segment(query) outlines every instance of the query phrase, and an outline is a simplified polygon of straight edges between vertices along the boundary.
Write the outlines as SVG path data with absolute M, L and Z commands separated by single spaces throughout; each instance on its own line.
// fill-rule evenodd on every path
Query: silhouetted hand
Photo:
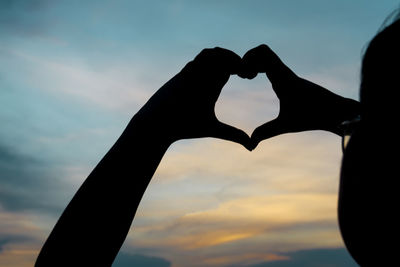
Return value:
M 270 81 L 275 92 L 280 101 L 280 110 L 277 118 L 256 128 L 251 137 L 255 148 L 259 142 L 265 139 L 286 133 L 313 130 L 326 130 L 341 135 L 340 125 L 343 121 L 351 119 L 360 114 L 359 105 L 357 101 L 339 96 L 320 86 L 309 81 L 299 77 L 285 65 L 273 51 L 266 45 L 261 45 L 248 51 L 243 57 L 243 63 L 245 72 L 240 73 L 240 77 L 252 79 L 259 73 L 265 73 Z
M 136 122 L 142 122 L 143 127 L 150 130 L 149 132 L 157 133 L 155 138 L 163 138 L 169 142 L 173 142 L 182 139 L 204 137 L 214 137 L 239 143 L 249 149 L 250 145 L 250 137 L 244 132 L 232 126 L 220 122 L 216 117 L 214 109 L 221 90 L 228 80 L 231 74 L 237 74 L 240 70 L 242 65 L 241 58 L 233 52 L 219 47 L 211 49 L 205 49 L 183 68 L 180 72 L 157 91 L 137 114 L 134 118 Z

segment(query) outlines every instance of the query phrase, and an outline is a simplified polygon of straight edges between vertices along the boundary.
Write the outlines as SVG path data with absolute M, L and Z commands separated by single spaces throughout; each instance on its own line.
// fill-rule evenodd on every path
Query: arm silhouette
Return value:
M 242 131 L 217 120 L 214 111 L 214 107 L 221 90 L 231 74 L 237 74 L 241 66 L 241 58 L 233 52 L 220 48 L 204 50 L 190 62 L 174 77 L 158 90 L 131 120 L 120 137 L 83 183 L 59 219 L 43 247 L 34 266 L 111 266 L 126 237 L 140 201 L 158 165 L 169 146 L 175 141 L 186 138 L 215 137 L 239 143 L 249 148 L 251 139 Z
M 339 96 L 316 84 L 297 76 L 292 70 L 288 68 L 272 50 L 266 45 L 261 45 L 248 51 L 243 57 L 244 68 L 247 72 L 241 73 L 241 77 L 252 79 L 259 73 L 265 73 L 272 84 L 273 89 L 280 101 L 280 110 L 277 118 L 256 128 L 252 135 L 253 146 L 257 146 L 260 141 L 285 133 L 298 132 L 310 130 L 325 130 L 340 135 L 342 134 L 340 127 L 341 122 L 355 117 L 360 111 L 359 103 L 357 101 Z

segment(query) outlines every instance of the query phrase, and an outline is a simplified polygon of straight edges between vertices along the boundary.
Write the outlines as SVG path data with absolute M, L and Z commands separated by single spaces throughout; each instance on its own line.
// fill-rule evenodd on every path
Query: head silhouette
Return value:
M 364 54 L 361 73 L 361 79 L 360 98 L 363 108 L 364 119 L 370 119 L 379 120 L 383 117 L 392 116 L 395 107 L 391 105 L 396 98 L 400 82 L 399 78 L 400 56 L 400 10 L 393 14 L 385 21 L 392 20 L 391 24 L 384 26 L 382 30 L 371 40 Z M 390 110 L 390 114 L 386 113 Z
M 400 151 L 400 137 L 397 133 L 397 122 L 400 114 L 397 94 L 400 88 L 400 37 L 400 25 L 399 12 L 397 11 L 390 24 L 382 29 L 369 43 L 362 60 L 360 95 L 362 111 L 360 121 L 351 138 L 345 151 L 342 163 L 339 199 L 339 223 L 343 239 L 351 255 L 362 266 L 390 266 L 397 261 L 398 240 L 399 226 L 396 214 L 399 200 L 397 187 L 398 169 L 397 155 Z

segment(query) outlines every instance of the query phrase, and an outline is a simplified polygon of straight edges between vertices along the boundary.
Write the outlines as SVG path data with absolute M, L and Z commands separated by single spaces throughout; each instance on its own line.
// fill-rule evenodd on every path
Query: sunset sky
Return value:
M 0 266 L 32 266 L 41 247 L 63 210 L 86 177 L 119 136 L 130 119 L 150 96 L 204 48 L 219 46 L 232 50 L 241 56 L 248 50 L 263 43 L 267 44 L 299 75 L 346 97 L 358 99 L 360 62 L 363 50 L 385 19 L 398 5 L 398 1 L 329 0 L 201 1 L 156 1 L 0 0 Z M 336 209 L 341 155 L 340 138 L 326 132 L 314 131 L 300 134 L 287 134 L 262 142 L 255 151 L 249 152 L 239 145 L 230 142 L 209 138 L 176 142 L 169 148 L 143 198 L 129 234 L 113 267 L 140 266 L 181 267 L 188 266 L 265 267 L 322 266 L 356 266 L 344 248 L 338 228 Z M 216 106 L 216 114 L 220 120 L 245 130 L 249 135 L 259 125 L 278 115 L 279 103 L 265 75 L 259 75 L 251 81 L 232 76 L 223 90 Z

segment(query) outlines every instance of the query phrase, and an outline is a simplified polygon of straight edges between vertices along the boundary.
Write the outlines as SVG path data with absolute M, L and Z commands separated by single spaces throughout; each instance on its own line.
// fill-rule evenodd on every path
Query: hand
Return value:
M 265 73 L 272 84 L 273 89 L 280 101 L 280 110 L 277 118 L 256 128 L 251 137 L 254 148 L 263 140 L 269 138 L 285 133 L 298 132 L 310 130 L 326 130 L 341 135 L 340 125 L 343 121 L 351 119 L 360 114 L 360 107 L 357 101 L 339 96 L 320 86 L 309 81 L 299 77 L 285 65 L 273 51 L 266 45 L 261 45 L 248 51 L 243 58 L 243 64 L 246 72 L 239 73 L 241 77 L 252 79 L 259 73 Z
M 172 143 L 177 140 L 190 138 L 209 137 L 214 137 L 240 143 L 248 149 L 250 148 L 250 138 L 245 132 L 234 127 L 220 122 L 216 117 L 214 109 L 217 100 L 223 87 L 228 80 L 231 74 L 236 74 L 241 70 L 242 64 L 242 59 L 233 52 L 219 47 L 211 49 L 205 49 L 190 62 L 174 77 L 156 92 L 134 118 L 135 121 L 141 121 L 144 128 L 145 127 L 158 138 L 162 138 Z

